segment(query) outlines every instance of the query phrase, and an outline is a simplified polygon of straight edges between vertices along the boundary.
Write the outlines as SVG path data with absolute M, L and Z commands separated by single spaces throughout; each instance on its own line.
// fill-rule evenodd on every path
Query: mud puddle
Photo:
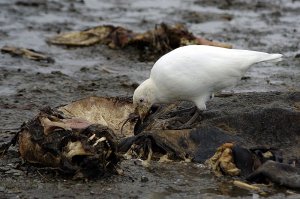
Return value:
M 148 76 L 154 61 L 140 61 L 134 49 L 112 50 L 102 44 L 84 48 L 68 48 L 46 44 L 46 39 L 64 31 L 80 30 L 94 26 L 107 24 L 118 25 L 140 32 L 153 28 L 155 24 L 163 22 L 170 24 L 177 22 L 183 23 L 195 34 L 205 38 L 232 44 L 236 48 L 241 48 L 271 52 L 279 52 L 285 55 L 284 61 L 277 64 L 260 64 L 252 67 L 238 86 L 225 92 L 242 92 L 299 91 L 300 81 L 300 45 L 300 27 L 298 27 L 300 7 L 299 1 L 250 1 L 236 0 L 231 3 L 201 0 L 181 1 L 137 1 L 133 0 L 128 2 L 87 0 L 83 1 L 33 0 L 0 1 L 0 46 L 13 45 L 40 51 L 55 59 L 55 63 L 44 63 L 13 57 L 7 54 L 0 54 L 0 119 L 1 123 L 0 134 L 0 144 L 5 142 L 13 135 L 14 129 L 19 128 L 22 123 L 37 114 L 38 110 L 46 105 L 54 107 L 90 96 L 131 96 L 136 85 Z M 258 194 L 233 187 L 225 181 L 216 179 L 199 165 L 181 163 L 159 164 L 155 162 L 150 170 L 137 165 L 132 161 L 123 161 L 122 166 L 127 174 L 123 176 L 114 176 L 91 182 L 77 182 L 46 173 L 19 170 L 20 161 L 16 149 L 12 148 L 7 157 L 0 160 L 0 197 L 14 198 L 23 197 L 54 198 L 52 197 L 70 198 L 87 197 L 114 198 L 118 197 L 137 198 L 180 198 L 185 197 L 230 198 L 234 197 L 259 198 Z M 279 189 L 267 197 L 273 198 L 300 197 L 289 191 Z

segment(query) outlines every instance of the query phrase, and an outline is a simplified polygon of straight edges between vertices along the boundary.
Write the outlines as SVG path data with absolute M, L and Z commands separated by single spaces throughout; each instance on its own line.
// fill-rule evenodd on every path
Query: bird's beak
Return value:
M 135 110 L 135 114 L 136 112 L 139 116 L 141 120 L 141 122 L 142 124 L 144 120 L 147 115 L 149 110 L 148 107 L 144 106 L 137 106 Z

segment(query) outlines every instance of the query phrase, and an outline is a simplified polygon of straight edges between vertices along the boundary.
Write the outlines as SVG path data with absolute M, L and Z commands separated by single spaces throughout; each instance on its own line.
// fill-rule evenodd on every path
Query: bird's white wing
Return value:
M 165 55 L 158 60 L 152 68 L 150 77 L 156 85 L 162 95 L 159 97 L 182 99 L 198 97 L 200 95 L 207 95 L 211 92 L 235 85 L 236 83 L 251 65 L 258 62 L 280 58 L 280 55 L 272 56 L 271 54 L 253 51 L 230 49 L 199 45 L 190 45 L 192 46 L 187 46 L 176 49 Z

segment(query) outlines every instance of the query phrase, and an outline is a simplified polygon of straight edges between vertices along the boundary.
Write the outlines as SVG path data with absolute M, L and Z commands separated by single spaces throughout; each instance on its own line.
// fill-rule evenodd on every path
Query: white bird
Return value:
M 252 65 L 261 62 L 269 61 L 276 62 L 281 60 L 282 54 L 271 54 L 262 52 L 236 49 L 229 49 L 203 45 L 191 45 L 180 47 L 162 56 L 154 65 L 151 71 L 150 77 L 137 87 L 133 96 L 133 103 L 142 121 L 153 104 L 158 103 L 170 103 L 178 101 L 189 101 L 194 102 L 198 109 L 202 111 L 206 109 L 206 103 L 210 98 L 214 92 L 236 85 L 237 83 L 250 67 Z

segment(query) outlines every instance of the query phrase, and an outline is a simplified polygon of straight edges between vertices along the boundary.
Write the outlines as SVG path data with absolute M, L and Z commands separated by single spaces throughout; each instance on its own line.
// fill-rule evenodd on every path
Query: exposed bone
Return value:
M 120 175 L 124 175 L 124 170 L 120 169 L 121 168 L 116 168 L 116 170 L 119 176 Z
M 94 139 L 96 135 L 94 134 L 88 138 L 88 141 L 90 141 Z
M 147 160 L 149 159 L 145 160 L 141 160 L 141 162 L 142 166 L 148 168 L 150 165 L 150 161 Z
M 93 145 L 94 148 L 96 146 L 99 145 L 97 144 L 106 140 L 106 137 L 102 137 L 98 139 Z
M 67 116 L 55 109 L 47 108 L 40 111 L 39 115 L 23 125 L 20 132 L 18 135 L 19 151 L 22 158 L 28 162 L 35 163 L 47 167 L 52 167 L 64 173 L 75 175 L 74 178 L 93 178 L 99 175 L 106 173 L 116 172 L 117 163 L 120 159 L 115 150 L 115 136 L 112 130 L 100 124 L 91 123 L 84 118 L 78 117 Z M 99 143 L 103 141 L 105 143 Z M 92 164 L 92 167 L 88 166 Z
M 92 154 L 85 151 L 83 147 L 81 142 L 79 141 L 75 141 L 77 142 L 69 142 L 67 145 L 66 152 L 67 150 L 66 157 L 70 159 L 75 156 L 78 155 L 92 155 Z
M 163 163 L 168 162 L 172 162 L 171 158 L 170 160 L 168 154 L 164 154 L 166 155 L 161 156 L 158 162 Z
M 185 157 L 184 162 L 188 163 L 192 162 L 192 159 L 190 158 L 186 158 Z
M 108 150 L 106 154 L 106 158 L 107 158 L 112 154 L 112 150 Z
M 137 158 L 142 159 L 144 157 L 145 153 L 144 149 L 142 148 L 138 151 L 138 155 Z
M 272 152 L 268 151 L 262 154 L 264 158 L 269 158 L 273 157 L 273 156 Z
M 235 186 L 239 187 L 244 189 L 257 191 L 261 191 L 261 189 L 257 186 L 251 185 L 247 183 L 237 180 L 234 180 L 233 183 Z
M 137 147 L 138 149 L 138 145 L 134 144 L 132 144 L 130 148 L 123 156 L 125 159 L 133 159 L 133 157 L 138 158 L 139 157 L 135 150 Z
M 132 159 L 132 152 L 131 148 L 122 156 L 127 160 Z
M 148 149 L 149 151 L 147 159 L 144 161 L 142 161 L 142 165 L 145 167 L 149 167 L 150 165 L 151 159 L 153 155 L 153 153 L 152 149 L 148 144 Z

